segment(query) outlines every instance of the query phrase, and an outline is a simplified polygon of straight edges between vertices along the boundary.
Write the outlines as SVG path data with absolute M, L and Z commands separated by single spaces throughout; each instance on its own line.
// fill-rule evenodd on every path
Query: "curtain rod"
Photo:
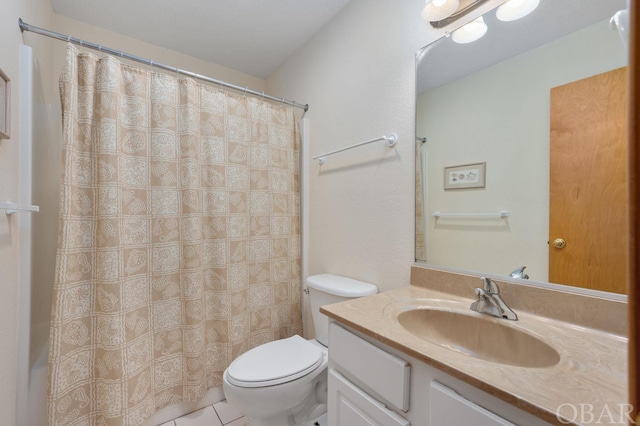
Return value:
M 306 112 L 309 108 L 308 104 L 302 104 L 273 96 L 260 92 L 202 75 L 175 67 L 155 62 L 149 59 L 117 50 L 59 33 L 28 24 L 19 18 L 18 23 L 22 32 L 27 31 L 32 32 L 56 39 L 66 41 L 78 45 L 103 52 L 123 58 L 179 74 L 185 75 L 193 78 L 251 94 L 302 109 Z

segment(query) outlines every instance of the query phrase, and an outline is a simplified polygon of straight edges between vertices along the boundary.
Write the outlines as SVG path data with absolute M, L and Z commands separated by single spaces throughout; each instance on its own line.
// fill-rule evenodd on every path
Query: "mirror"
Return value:
M 616 269 L 626 270 L 626 249 L 623 239 L 612 242 L 624 250 L 617 256 L 600 241 L 577 244 L 576 237 L 564 237 L 569 228 L 581 235 L 592 235 L 597 230 L 627 238 L 628 230 L 611 231 L 603 228 L 613 222 L 626 225 L 626 183 L 624 177 L 616 180 L 622 184 L 604 191 L 615 194 L 623 205 L 617 209 L 608 201 L 591 201 L 590 205 L 608 205 L 610 210 L 604 215 L 564 210 L 563 216 L 570 224 L 556 225 L 558 202 L 586 197 L 594 181 L 603 182 L 609 177 L 596 173 L 600 167 L 589 162 L 590 170 L 582 170 L 587 163 L 576 156 L 587 152 L 587 138 L 567 129 L 566 119 L 579 129 L 585 126 L 572 119 L 593 120 L 582 110 L 585 104 L 599 104 L 599 98 L 587 89 L 587 97 L 573 105 L 574 113 L 567 113 L 562 103 L 564 87 L 574 90 L 573 84 L 626 66 L 627 54 L 618 33 L 609 27 L 609 19 L 619 10 L 626 8 L 626 0 L 541 0 L 539 7 L 531 14 L 517 21 L 500 22 L 492 10 L 483 16 L 489 30 L 483 38 L 470 44 L 456 44 L 447 36 L 420 50 L 417 55 L 416 134 L 416 261 L 438 266 L 501 276 L 507 276 L 518 267 L 524 266 L 532 280 L 624 293 L 625 279 L 608 280 L 623 284 L 615 288 L 593 286 L 603 265 L 617 257 Z M 557 272 L 556 253 L 566 256 L 577 245 L 594 256 L 585 264 L 565 258 L 564 275 Z M 558 139 L 569 133 L 575 136 L 561 155 L 574 161 L 566 166 L 558 162 Z M 584 184 L 577 189 L 556 174 L 559 169 L 574 175 L 580 170 Z M 626 124 L 614 122 L 614 130 L 624 132 L 614 137 L 626 144 Z M 626 172 L 626 145 L 615 168 Z M 610 96 L 624 108 L 626 91 L 624 85 L 622 95 Z M 573 187 L 569 195 L 559 195 L 557 187 Z M 572 277 L 584 272 L 587 277 L 585 283 Z M 563 239 L 568 250 L 558 249 Z M 591 156 L 602 158 L 602 152 Z M 594 200 L 604 200 L 600 194 Z

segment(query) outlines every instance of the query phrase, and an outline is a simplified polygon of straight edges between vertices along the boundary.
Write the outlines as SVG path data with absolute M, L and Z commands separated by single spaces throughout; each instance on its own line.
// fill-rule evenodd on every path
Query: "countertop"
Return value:
M 474 300 L 451 293 L 413 285 L 375 295 L 326 306 L 320 309 L 325 315 L 368 336 L 472 385 L 523 410 L 535 415 L 552 424 L 567 424 L 576 417 L 572 408 L 567 405 L 592 404 L 596 422 L 605 410 L 609 410 L 615 422 L 611 423 L 608 416 L 602 418 L 606 424 L 627 424 L 620 421 L 620 404 L 627 403 L 627 337 L 569 322 L 518 311 L 519 321 L 511 321 L 490 317 L 496 321 L 507 321 L 509 326 L 520 328 L 551 346 L 560 354 L 560 361 L 554 366 L 542 368 L 528 368 L 480 360 L 460 352 L 448 349 L 419 338 L 404 329 L 396 319 L 398 313 L 404 310 L 426 305 L 438 308 L 455 309 L 476 315 L 468 308 Z M 558 408 L 565 418 L 561 423 L 556 416 Z

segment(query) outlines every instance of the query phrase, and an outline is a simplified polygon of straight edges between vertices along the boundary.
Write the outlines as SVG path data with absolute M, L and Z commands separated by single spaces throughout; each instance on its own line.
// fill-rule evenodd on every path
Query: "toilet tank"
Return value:
M 309 304 L 312 315 L 312 320 L 315 332 L 316 340 L 325 346 L 328 346 L 328 317 L 320 313 L 320 307 L 326 305 L 340 302 L 355 298 L 376 294 L 379 290 L 375 285 L 345 277 L 328 274 L 312 275 L 307 278 L 306 283 L 309 293 Z

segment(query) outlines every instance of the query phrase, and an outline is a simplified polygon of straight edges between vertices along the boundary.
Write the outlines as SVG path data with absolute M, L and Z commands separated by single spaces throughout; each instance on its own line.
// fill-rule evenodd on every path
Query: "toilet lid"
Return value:
M 316 369 L 322 362 L 322 353 L 321 349 L 299 336 L 295 335 L 289 338 L 275 341 L 261 345 L 243 354 L 231 363 L 227 370 L 227 376 L 230 383 L 242 387 L 260 387 L 276 385 L 291 381 L 303 376 Z

